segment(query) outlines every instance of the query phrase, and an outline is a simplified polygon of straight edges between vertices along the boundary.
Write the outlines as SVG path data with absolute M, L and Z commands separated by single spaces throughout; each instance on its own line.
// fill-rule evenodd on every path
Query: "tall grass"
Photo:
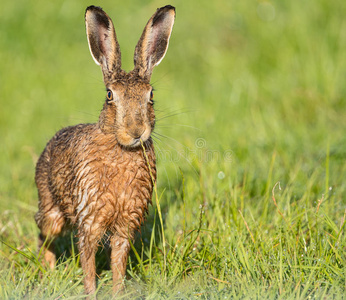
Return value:
M 127 269 L 126 292 L 118 298 L 178 299 L 279 298 L 344 298 L 346 284 L 345 258 L 346 178 L 345 98 L 346 50 L 346 2 L 321 0 L 317 1 L 190 1 L 172 0 L 171 4 L 177 7 L 177 16 L 168 52 L 162 63 L 155 69 L 152 80 L 154 86 L 158 122 L 154 136 L 158 161 L 158 180 L 153 203 L 147 220 L 133 245 Z M 59 239 L 58 250 L 61 255 L 55 271 L 42 267 L 36 247 L 37 229 L 33 217 L 37 209 L 37 196 L 33 178 L 35 162 L 49 138 L 61 127 L 84 122 L 96 122 L 105 97 L 101 73 L 90 56 L 86 40 L 83 16 L 86 4 L 71 1 L 33 2 L 19 0 L 3 3 L 0 13 L 0 133 L 2 144 L 0 150 L 0 299 L 32 299 L 83 298 L 82 273 L 73 233 Z M 160 0 L 146 2 L 137 1 L 97 1 L 93 3 L 102 6 L 113 19 L 122 51 L 124 69 L 131 70 L 134 47 L 148 18 L 157 8 L 168 3 Z M 98 297 L 110 299 L 112 281 L 104 251 L 98 252 Z

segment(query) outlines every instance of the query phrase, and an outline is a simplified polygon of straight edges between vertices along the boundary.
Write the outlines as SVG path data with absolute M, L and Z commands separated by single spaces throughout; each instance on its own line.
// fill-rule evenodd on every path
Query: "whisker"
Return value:
M 155 136 L 152 134 L 152 138 L 154 142 L 156 142 L 160 141 L 162 144 L 162 141 L 159 137 Z
M 180 157 L 184 158 L 187 163 L 189 164 L 196 174 L 198 177 L 198 173 L 194 166 L 192 164 L 190 160 L 185 156 L 180 153 L 181 152 L 176 151 L 176 149 L 170 145 L 166 143 L 165 146 L 167 146 L 174 150 Z M 170 137 L 160 134 L 156 132 L 151 134 L 154 135 L 158 135 L 164 138 L 166 138 L 174 141 L 179 144 L 186 149 L 190 149 L 189 148 L 178 141 Z
M 167 169 L 165 165 L 166 164 L 161 164 L 159 165 L 163 166 L 164 170 L 168 185 L 168 189 L 170 190 L 171 189 L 171 185 L 170 178 L 168 175 Z M 162 143 L 161 139 L 152 137 L 152 138 L 155 143 L 155 147 L 157 147 L 159 151 L 159 153 L 164 153 L 162 149 L 159 145 L 158 141 Z M 175 168 L 176 170 L 176 167 Z M 176 172 L 177 174 L 177 171 Z
M 156 118 L 156 121 L 164 120 L 165 119 L 180 115 L 192 112 L 192 111 L 178 111 L 176 112 L 170 113 L 163 116 L 158 116 L 158 118 Z
M 188 149 L 188 147 L 181 143 L 177 140 L 168 136 L 155 132 L 154 133 L 155 135 L 159 135 L 161 137 L 166 138 L 172 140 L 177 143 L 183 147 Z
M 168 176 L 167 169 L 165 165 L 166 164 L 159 164 L 164 168 L 166 176 L 168 182 L 169 190 L 171 186 L 170 181 L 170 177 Z M 170 162 L 173 162 L 173 165 L 174 167 L 177 180 L 178 180 L 178 169 L 177 165 L 174 161 L 170 160 Z M 156 145 L 159 149 L 160 153 L 165 153 L 161 150 L 163 149 L 158 145 L 160 144 L 156 142 Z M 160 143 L 164 143 L 161 141 L 160 139 Z
M 176 126 L 184 127 L 193 129 L 198 131 L 201 132 L 202 130 L 196 127 L 188 125 L 180 124 L 159 124 L 154 127 L 159 128 L 172 128 Z
M 187 108 L 180 108 L 178 109 L 172 110 L 172 109 L 168 111 L 165 115 L 161 116 L 162 117 L 169 116 L 167 115 L 173 114 L 188 113 L 197 111 L 195 109 Z M 157 110 L 155 107 L 155 111 L 162 112 L 166 112 L 167 110 L 168 109 L 161 110 L 163 111 Z M 160 117 L 160 114 L 157 115 Z
M 93 117 L 98 118 L 99 118 L 99 114 L 96 114 L 89 112 L 77 110 L 76 112 L 79 114 Z
M 175 150 L 178 155 L 184 159 L 185 159 L 185 160 L 190 166 L 194 171 L 197 176 L 199 176 L 199 173 L 198 172 L 192 164 L 190 160 L 185 156 L 180 153 L 181 152 L 176 151 L 176 149 L 170 145 L 168 144 L 164 144 L 170 147 L 171 149 Z M 189 148 L 185 146 L 181 144 L 183 146 L 187 148 Z M 176 172 L 177 174 L 177 171 Z

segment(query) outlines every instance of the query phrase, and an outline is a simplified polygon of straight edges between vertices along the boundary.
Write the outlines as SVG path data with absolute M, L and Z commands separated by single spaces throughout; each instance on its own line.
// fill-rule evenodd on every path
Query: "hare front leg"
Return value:
M 113 277 L 113 292 L 116 293 L 122 290 L 124 286 L 123 285 L 123 280 L 125 276 L 128 257 L 130 249 L 130 243 L 128 238 L 124 238 L 119 236 L 115 234 L 112 237 L 110 242 L 111 250 L 111 266 Z
M 96 269 L 95 258 L 97 247 L 97 243 L 89 239 L 84 234 L 83 236 L 80 231 L 79 236 L 79 241 L 78 245 L 80 256 L 80 261 L 84 276 L 84 286 L 86 294 L 90 295 L 91 294 L 95 294 L 96 290 Z

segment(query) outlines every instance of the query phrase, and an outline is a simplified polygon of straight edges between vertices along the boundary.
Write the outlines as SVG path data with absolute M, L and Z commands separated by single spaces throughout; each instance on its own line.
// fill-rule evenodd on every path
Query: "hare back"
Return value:
M 44 193 L 40 191 L 47 187 L 43 186 L 48 181 L 48 188 L 53 202 L 52 209 L 58 207 L 70 225 L 76 225 L 82 233 L 92 233 L 97 239 L 108 230 L 121 236 L 128 237 L 128 233 L 139 227 L 145 216 L 151 198 L 153 186 L 151 175 L 156 179 L 155 158 L 153 145 L 150 139 L 146 143 L 146 151 L 150 166 L 150 171 L 142 148 L 126 149 L 120 146 L 113 135 L 103 133 L 97 124 L 83 124 L 65 128 L 60 131 L 49 141 L 36 166 L 36 183 L 39 189 L 40 201 L 44 201 Z

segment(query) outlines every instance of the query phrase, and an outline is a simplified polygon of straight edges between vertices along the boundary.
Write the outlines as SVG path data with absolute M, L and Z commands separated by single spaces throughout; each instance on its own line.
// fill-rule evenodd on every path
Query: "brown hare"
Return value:
M 39 210 L 34 218 L 41 232 L 39 236 L 39 247 L 43 247 L 44 259 L 52 269 L 55 265 L 54 240 L 65 229 L 73 227 L 77 230 L 81 266 L 85 275 L 84 280 L 85 291 L 89 294 L 95 293 L 96 287 L 95 253 L 102 238 L 107 232 L 111 249 L 111 267 L 113 275 L 113 289 L 115 293 L 123 288 L 122 281 L 125 275 L 130 243 L 144 218 L 151 200 L 153 183 L 156 179 L 155 154 L 151 136 L 155 123 L 152 88 L 150 84 L 151 75 L 154 67 L 160 63 L 166 53 L 175 17 L 175 8 L 169 5 L 157 10 L 147 23 L 135 49 L 134 58 L 134 69 L 128 73 L 121 69 L 121 53 L 112 21 L 100 7 L 91 6 L 86 9 L 85 17 L 88 42 L 92 57 L 101 68 L 106 89 L 106 99 L 97 124 L 81 124 L 65 128 L 56 133 L 46 146 L 37 163 L 35 177 L 39 198 Z M 141 141 L 146 151 L 145 157 Z

